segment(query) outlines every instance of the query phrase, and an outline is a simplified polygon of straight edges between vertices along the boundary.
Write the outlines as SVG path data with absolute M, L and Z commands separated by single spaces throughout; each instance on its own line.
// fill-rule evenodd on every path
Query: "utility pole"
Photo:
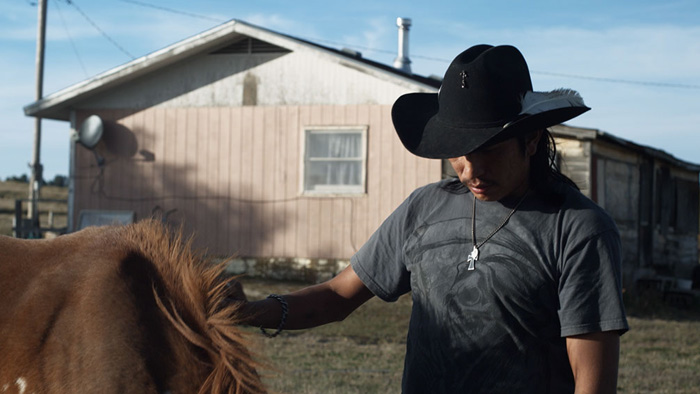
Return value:
M 34 144 L 33 159 L 30 165 L 31 169 L 31 175 L 29 187 L 29 198 L 31 201 L 28 208 L 28 216 L 32 221 L 33 226 L 32 233 L 38 233 L 40 226 L 38 208 L 38 201 L 40 192 L 41 182 L 43 178 L 43 167 L 40 160 L 41 136 L 41 118 L 37 116 L 35 119 Z M 44 54 L 45 46 L 46 20 L 47 12 L 47 0 L 39 0 L 38 5 L 38 32 L 36 54 L 36 101 L 42 100 L 43 95 Z

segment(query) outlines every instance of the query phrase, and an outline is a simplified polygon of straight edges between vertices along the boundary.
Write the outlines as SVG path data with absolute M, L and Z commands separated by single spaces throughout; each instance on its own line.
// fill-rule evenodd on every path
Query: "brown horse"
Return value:
M 232 288 L 222 276 L 222 268 L 206 263 L 181 236 L 173 236 L 156 221 L 144 221 L 129 226 L 91 228 L 51 240 L 21 240 L 0 236 L 0 393 L 205 393 L 260 393 L 265 391 L 255 368 L 260 366 L 249 350 L 244 334 L 236 326 L 241 317 L 236 304 L 226 302 Z

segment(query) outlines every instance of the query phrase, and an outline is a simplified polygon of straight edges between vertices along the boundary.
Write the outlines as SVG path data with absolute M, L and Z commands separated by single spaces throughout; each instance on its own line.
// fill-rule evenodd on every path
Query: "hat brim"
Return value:
M 584 106 L 577 106 L 554 109 L 532 115 L 522 115 L 515 119 L 509 119 L 476 127 L 461 127 L 441 121 L 439 114 L 438 95 L 434 93 L 410 93 L 399 97 L 392 107 L 392 119 L 397 133 L 404 147 L 410 152 L 421 157 L 439 159 L 459 157 L 469 154 L 484 146 L 501 141 L 528 132 L 547 128 L 564 122 L 582 114 L 591 108 Z

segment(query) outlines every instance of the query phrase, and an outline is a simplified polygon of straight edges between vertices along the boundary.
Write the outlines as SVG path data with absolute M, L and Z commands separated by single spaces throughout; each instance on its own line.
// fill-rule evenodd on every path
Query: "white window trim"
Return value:
M 367 195 L 366 176 L 367 178 L 367 162 L 368 152 L 367 145 L 368 125 L 336 125 L 334 126 L 303 126 L 301 131 L 302 135 L 300 139 L 301 145 L 300 170 L 299 185 L 300 195 L 308 197 L 344 197 L 349 196 L 353 197 Z M 315 132 L 334 133 L 359 132 L 361 135 L 361 160 L 362 164 L 360 186 L 330 185 L 321 188 L 322 190 L 309 191 L 305 190 L 305 178 L 306 148 L 307 132 Z

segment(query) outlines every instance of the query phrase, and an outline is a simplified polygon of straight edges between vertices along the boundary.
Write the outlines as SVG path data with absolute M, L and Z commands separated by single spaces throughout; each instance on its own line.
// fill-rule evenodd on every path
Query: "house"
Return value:
M 174 225 L 182 225 L 186 234 L 196 234 L 195 245 L 219 256 L 237 255 L 236 265 L 240 271 L 318 280 L 338 272 L 361 245 L 404 198 L 417 187 L 440 179 L 449 172 L 444 162 L 419 158 L 408 153 L 395 135 L 390 112 L 394 99 L 407 92 L 437 92 L 441 81 L 412 74 L 404 67 L 392 67 L 365 59 L 357 52 L 334 49 L 234 20 L 48 96 L 24 108 L 27 115 L 69 121 L 76 142 L 97 119 L 103 135 L 92 144 L 73 143 L 70 155 L 69 227 L 76 230 L 81 213 L 96 212 L 140 218 L 155 215 Z M 583 192 L 609 210 L 620 226 L 624 243 L 626 280 L 640 277 L 640 267 L 684 274 L 685 266 L 697 257 L 697 247 L 698 207 L 698 166 L 678 160 L 662 152 L 634 144 L 596 130 L 557 126 L 553 130 L 560 144 L 562 167 L 581 187 Z
M 234 20 L 48 96 L 24 108 L 27 115 L 69 121 L 77 142 L 84 121 L 94 114 L 100 118 L 104 134 L 92 151 L 75 142 L 70 152 L 69 228 L 76 229 L 81 211 L 134 212 L 137 219 L 161 213 L 173 225 L 182 225 L 187 234 L 196 233 L 195 245 L 215 255 L 239 255 L 249 270 L 254 263 L 258 272 L 273 263 L 277 271 L 322 265 L 332 273 L 342 266 L 401 201 L 415 188 L 441 177 L 440 163 L 410 155 L 395 136 L 390 113 L 394 99 L 407 92 L 436 92 L 441 82 L 368 60 L 356 52 L 333 49 Z

